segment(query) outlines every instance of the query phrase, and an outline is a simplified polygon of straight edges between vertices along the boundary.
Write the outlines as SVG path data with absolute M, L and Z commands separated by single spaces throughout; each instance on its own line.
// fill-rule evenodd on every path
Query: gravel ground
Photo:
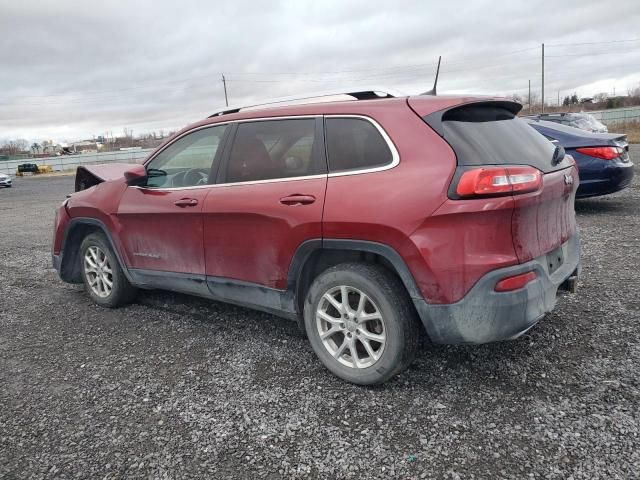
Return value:
M 49 250 L 53 210 L 72 188 L 72 177 L 16 179 L 14 189 L 0 191 L 0 458 L 0 478 L 220 477 L 225 478 L 639 478 L 640 466 L 640 315 L 639 311 L 640 189 L 638 181 L 623 193 L 578 203 L 577 210 L 583 241 L 583 275 L 578 294 L 562 296 L 555 311 L 517 341 L 480 346 L 427 346 L 411 369 L 383 387 L 365 388 L 346 384 L 326 372 L 292 322 L 244 309 L 166 292 L 144 292 L 136 305 L 113 311 L 96 307 L 80 288 L 62 283 L 50 266 Z M 632 156 L 640 160 L 640 146 L 632 146 Z

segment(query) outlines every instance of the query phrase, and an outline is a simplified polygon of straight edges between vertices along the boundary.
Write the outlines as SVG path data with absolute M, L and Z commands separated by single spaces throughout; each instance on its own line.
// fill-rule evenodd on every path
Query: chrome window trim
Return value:
M 389 164 L 371 168 L 333 172 L 303 176 L 238 182 L 200 185 L 184 187 L 151 187 L 131 186 L 137 189 L 159 191 L 171 191 L 192 190 L 206 188 L 212 188 L 270 183 L 276 183 L 311 179 L 326 178 L 375 173 L 395 168 L 400 162 L 399 152 L 390 137 L 378 122 L 372 118 L 365 115 L 355 114 L 320 114 L 318 115 L 298 115 L 264 117 L 234 120 L 201 126 L 185 132 L 166 145 L 143 163 L 145 167 L 159 154 L 175 142 L 187 135 L 202 129 L 234 124 L 260 121 L 302 119 L 308 118 L 315 119 L 320 117 L 327 118 L 356 118 L 365 120 L 371 123 L 378 131 L 386 143 L 392 154 L 392 160 Z
M 208 188 L 230 187 L 244 185 L 287 182 L 292 181 L 309 180 L 322 178 L 326 178 L 328 174 L 318 174 L 313 175 L 294 177 L 289 177 L 274 179 L 269 179 L 241 182 L 235 182 L 215 184 L 200 185 L 185 187 L 168 187 L 164 188 L 160 187 L 151 187 L 131 186 L 130 188 L 142 189 L 142 190 L 165 191 L 190 190 Z
M 399 153 L 393 142 L 386 132 L 378 122 L 372 118 L 364 115 L 350 114 L 333 114 L 329 115 L 325 115 L 325 118 L 356 118 L 365 120 L 371 123 L 378 131 L 386 143 L 392 155 L 392 161 L 388 164 L 377 167 L 333 172 L 329 172 L 328 177 L 334 177 L 365 174 L 383 171 L 391 169 L 397 166 L 400 161 Z

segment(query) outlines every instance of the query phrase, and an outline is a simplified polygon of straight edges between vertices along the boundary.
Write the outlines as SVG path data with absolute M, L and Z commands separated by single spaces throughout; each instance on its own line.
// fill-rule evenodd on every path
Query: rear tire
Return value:
M 114 308 L 133 302 L 138 290 L 130 284 L 126 277 L 110 244 L 101 233 L 92 233 L 83 240 L 80 249 L 81 272 L 86 291 L 93 300 L 99 305 L 110 308 Z
M 355 384 L 366 385 L 383 383 L 404 370 L 411 364 L 423 338 L 421 327 L 407 293 L 399 279 L 379 265 L 347 263 L 332 267 L 318 276 L 310 287 L 304 306 L 304 320 L 306 333 L 315 352 L 325 366 L 338 377 Z

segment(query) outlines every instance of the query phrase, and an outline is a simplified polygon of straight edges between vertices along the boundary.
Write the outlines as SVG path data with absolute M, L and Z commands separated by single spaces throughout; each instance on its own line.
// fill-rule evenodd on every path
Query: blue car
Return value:
M 604 195 L 619 191 L 630 185 L 634 174 L 634 168 L 629 156 L 626 135 L 609 133 L 595 133 L 547 121 L 523 118 L 529 125 L 548 139 L 564 148 L 566 153 L 571 155 L 575 160 L 579 169 L 580 184 L 575 198 L 583 198 Z

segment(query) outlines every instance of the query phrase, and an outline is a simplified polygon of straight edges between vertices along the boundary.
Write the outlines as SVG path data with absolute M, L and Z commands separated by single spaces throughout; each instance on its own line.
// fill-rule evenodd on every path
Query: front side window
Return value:
M 323 173 L 317 144 L 322 140 L 316 138 L 316 120 L 311 118 L 304 119 L 271 120 L 239 123 L 237 129 L 223 181 L 229 183 L 285 178 L 313 175 Z
M 370 121 L 360 118 L 327 118 L 325 122 L 327 151 L 330 172 L 335 172 L 365 169 L 380 167 L 390 164 L 393 160 L 393 155 L 387 143 L 378 130 Z
M 208 184 L 213 162 L 227 125 L 218 126 L 202 129 L 186 135 L 168 146 L 146 165 L 148 176 L 146 186 L 151 187 L 188 187 Z

